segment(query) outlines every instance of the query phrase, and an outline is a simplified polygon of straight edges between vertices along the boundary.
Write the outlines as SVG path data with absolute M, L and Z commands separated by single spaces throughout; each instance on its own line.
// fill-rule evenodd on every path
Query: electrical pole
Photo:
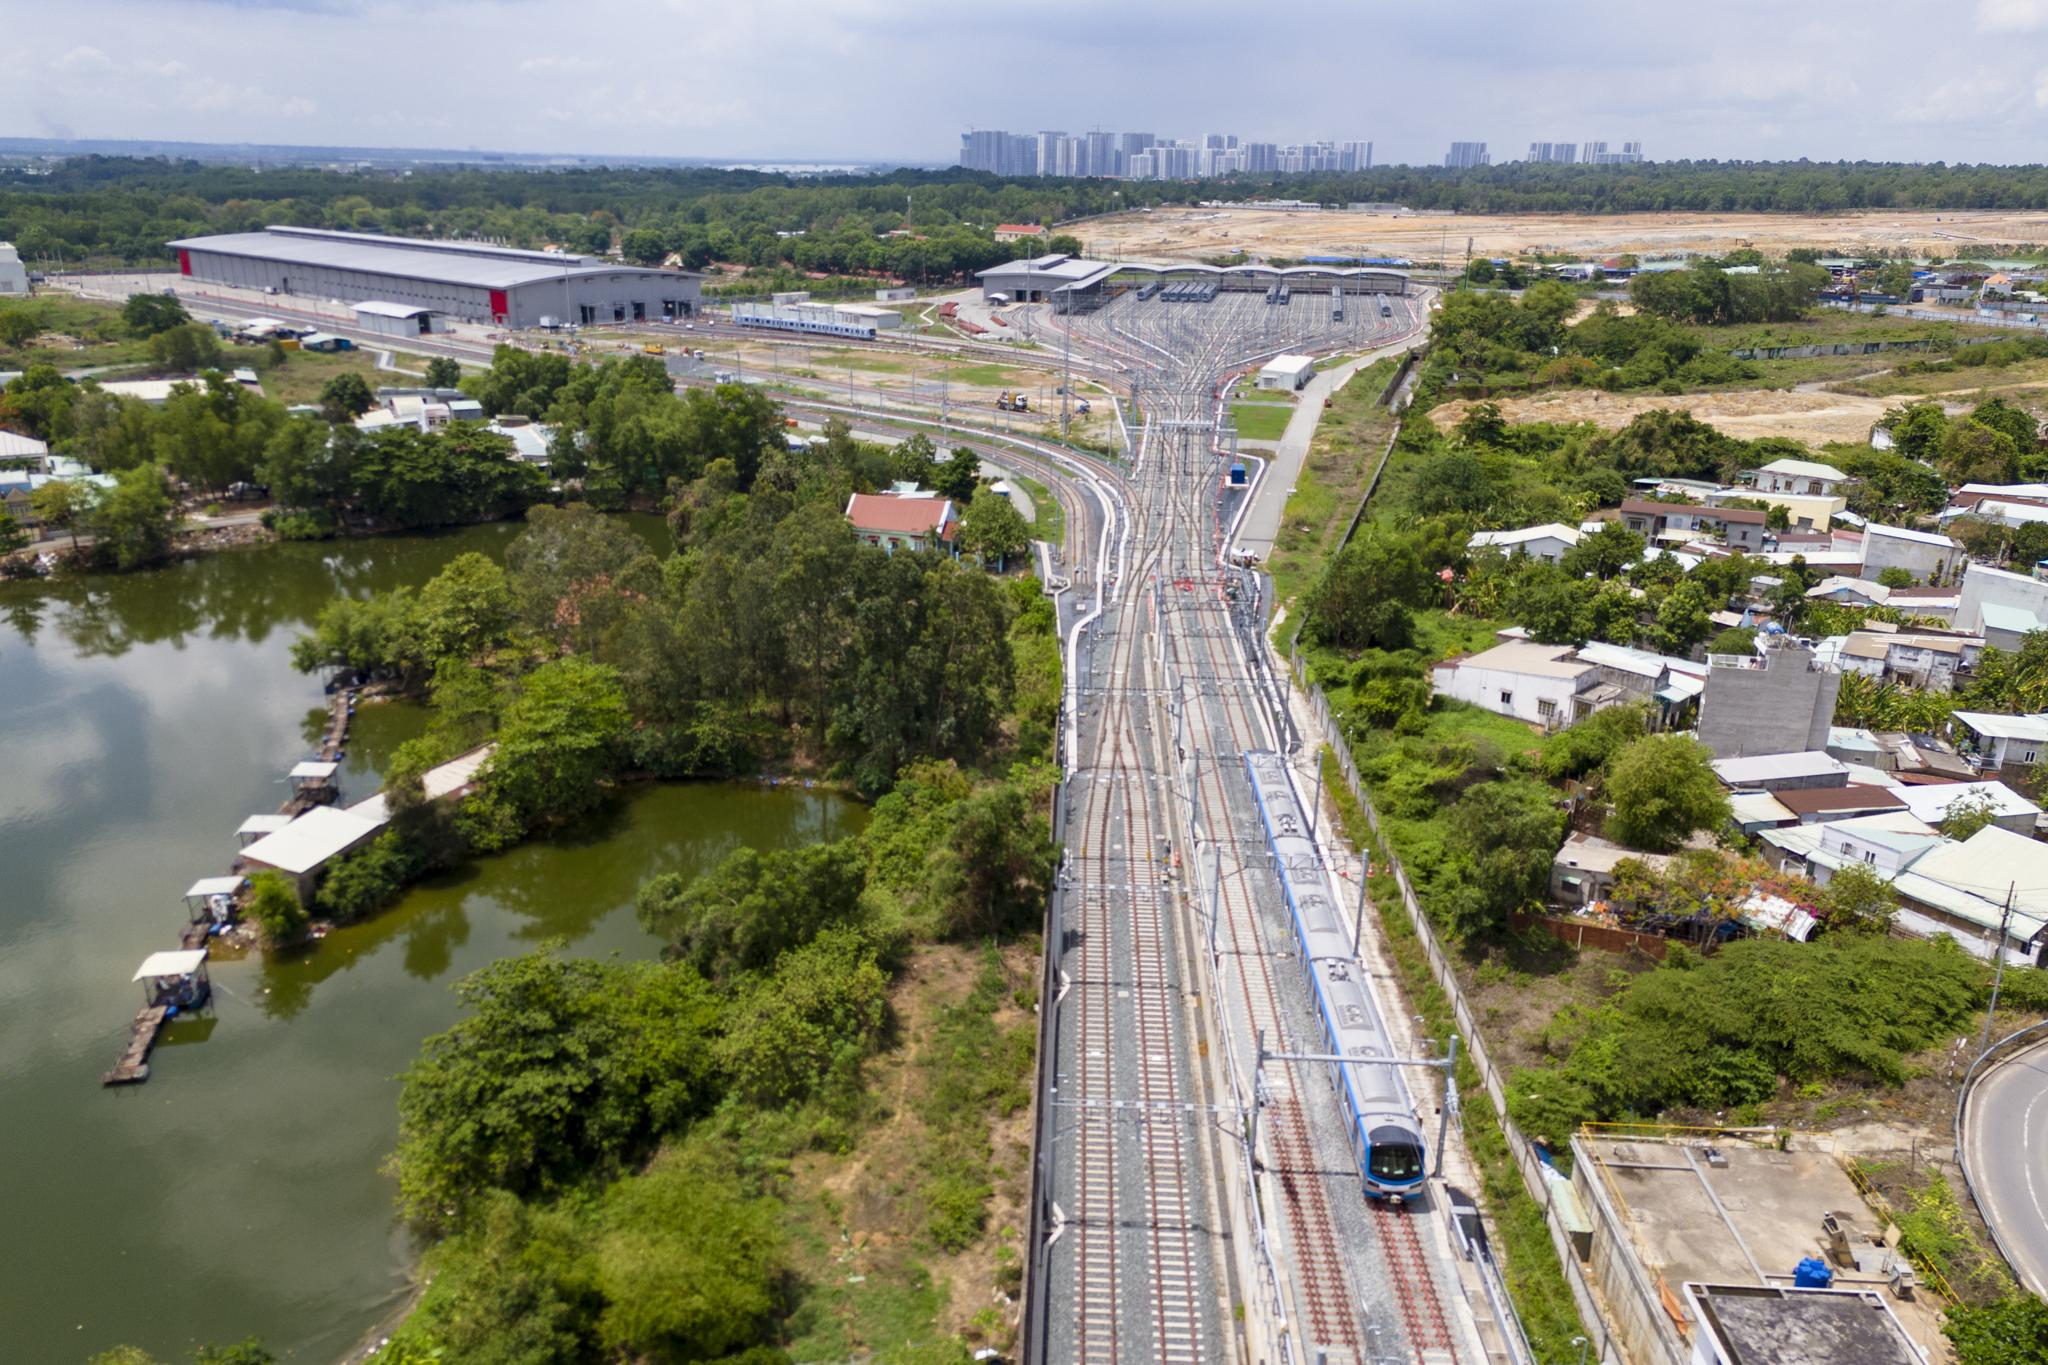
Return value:
M 1980 1046 L 1980 1056 L 1990 1048 L 1993 1024 L 2006 958 L 2006 942 L 2013 906 L 2016 883 L 2009 883 L 2009 888 L 2002 915 L 1999 933 L 1995 949 L 1996 961 L 1993 987 L 1988 1005 L 1983 1037 Z

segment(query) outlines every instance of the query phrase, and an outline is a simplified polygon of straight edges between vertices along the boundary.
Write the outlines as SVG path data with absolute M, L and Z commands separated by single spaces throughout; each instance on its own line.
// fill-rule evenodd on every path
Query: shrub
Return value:
M 280 872 L 263 870 L 250 878 L 251 889 L 247 908 L 250 916 L 262 929 L 267 939 L 273 943 L 287 942 L 302 934 L 308 922 L 306 912 L 292 883 Z

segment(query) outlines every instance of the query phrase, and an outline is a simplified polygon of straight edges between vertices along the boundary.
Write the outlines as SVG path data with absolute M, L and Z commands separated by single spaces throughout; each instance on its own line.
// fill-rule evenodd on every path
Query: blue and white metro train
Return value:
M 1425 1142 L 1398 1065 L 1373 1065 L 1366 1059 L 1392 1056 L 1391 1043 L 1358 966 L 1341 908 L 1332 902 L 1325 873 L 1304 819 L 1303 807 L 1283 757 L 1272 751 L 1249 751 L 1244 757 L 1313 995 L 1326 1053 L 1362 1059 L 1337 1068 L 1339 1100 L 1346 1116 L 1352 1153 L 1367 1197 L 1399 1200 L 1419 1194 L 1426 1173 Z

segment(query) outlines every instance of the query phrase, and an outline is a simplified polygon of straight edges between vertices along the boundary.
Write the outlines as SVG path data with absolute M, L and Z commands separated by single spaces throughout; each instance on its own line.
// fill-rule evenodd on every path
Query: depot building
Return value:
M 191 281 L 355 304 L 377 302 L 472 322 L 517 327 L 563 324 L 588 325 L 680 318 L 697 313 L 701 304 L 701 276 L 691 272 L 630 267 L 575 253 L 535 251 L 476 242 L 427 240 L 273 225 L 260 232 L 213 235 L 172 241 L 181 276 Z

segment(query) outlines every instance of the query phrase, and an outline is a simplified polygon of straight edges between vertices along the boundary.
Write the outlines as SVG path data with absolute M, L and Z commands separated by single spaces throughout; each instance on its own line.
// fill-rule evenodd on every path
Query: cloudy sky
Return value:
M 1265 7 L 1221 0 L 1040 0 L 1016 7 L 941 0 L 472 0 L 15 0 L 0 48 L 0 135 L 407 146 L 690 156 L 951 161 L 964 127 L 1139 130 L 1178 135 L 1225 130 L 1264 140 L 1374 138 L 1379 160 L 1438 161 L 1451 139 L 1487 140 L 1497 159 L 1520 155 L 1530 140 L 1643 139 L 1653 159 L 1685 157 L 2041 161 L 2048 152 L 2048 0 L 1871 0 L 1845 11 L 1766 0 L 1726 0 L 1704 7 L 1611 0 L 1557 0 L 1540 7 L 1454 0 L 1399 6 L 1320 0 Z M 1272 17 L 1255 37 L 1247 15 Z

